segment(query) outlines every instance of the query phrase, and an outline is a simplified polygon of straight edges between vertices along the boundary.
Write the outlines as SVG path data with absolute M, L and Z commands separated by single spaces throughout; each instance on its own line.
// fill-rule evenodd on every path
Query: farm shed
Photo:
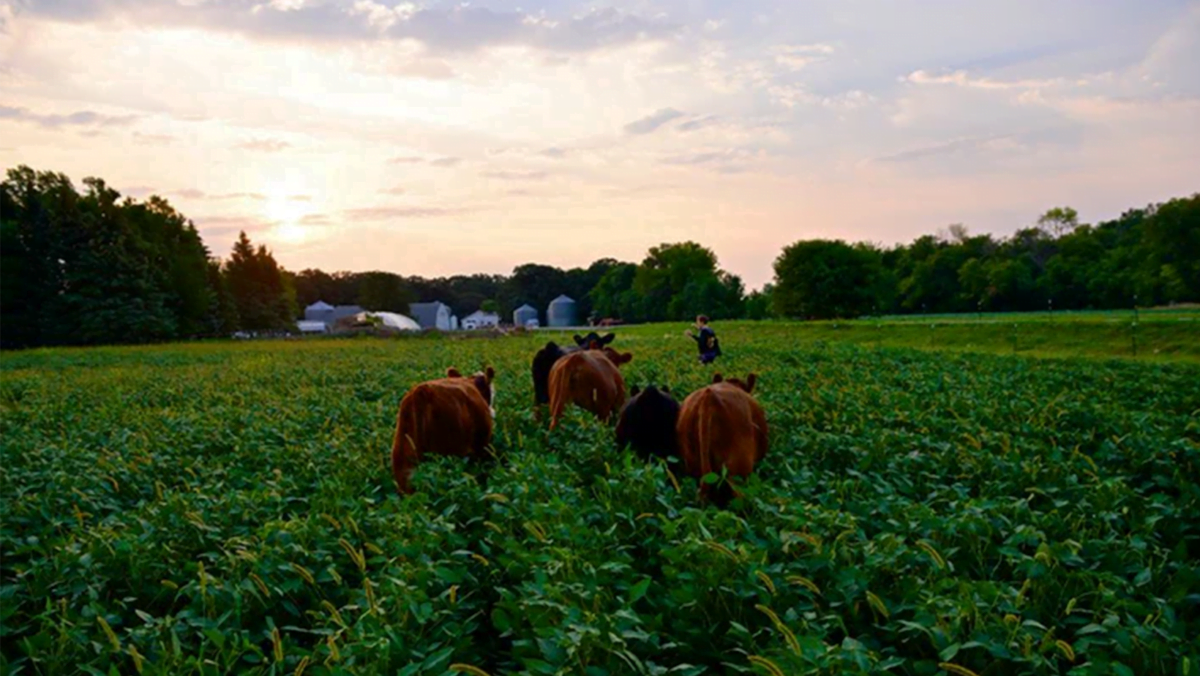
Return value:
M 500 319 L 499 315 L 495 313 L 485 312 L 481 310 L 472 313 L 463 319 L 461 325 L 464 330 L 469 330 L 488 327 L 495 327 L 499 325 Z
M 420 331 L 421 327 L 415 320 L 407 316 L 397 313 L 380 311 L 382 312 L 366 312 L 365 315 L 378 318 L 382 321 L 384 326 L 404 331 Z
M 410 304 L 410 314 L 423 329 L 436 329 L 444 331 L 452 330 L 452 312 L 449 306 L 438 301 Z

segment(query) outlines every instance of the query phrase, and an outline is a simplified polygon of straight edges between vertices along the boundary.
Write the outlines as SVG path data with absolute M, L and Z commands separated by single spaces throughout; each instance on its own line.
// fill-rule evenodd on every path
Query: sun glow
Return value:
M 295 244 L 304 241 L 309 237 L 308 228 L 301 224 L 301 219 L 313 212 L 312 197 L 304 192 L 303 181 L 289 180 L 270 184 L 265 187 L 263 191 L 267 198 L 264 205 L 265 216 L 275 224 L 271 231 L 273 237 L 283 242 Z

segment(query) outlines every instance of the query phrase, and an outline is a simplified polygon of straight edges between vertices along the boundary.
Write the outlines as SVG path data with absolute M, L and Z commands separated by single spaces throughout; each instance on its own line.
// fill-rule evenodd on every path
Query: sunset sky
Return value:
M 637 0 L 622 3 L 327 0 L 0 0 L 0 166 L 62 171 L 78 182 L 94 174 L 134 198 L 160 193 L 195 221 L 212 253 L 226 256 L 239 229 L 270 246 L 288 269 L 383 270 L 431 276 L 461 272 L 507 272 L 525 261 L 571 267 L 605 256 L 636 261 L 654 244 L 692 239 L 707 245 L 752 288 L 768 281 L 779 249 L 797 239 L 822 237 L 895 243 L 960 222 L 973 230 L 1008 235 L 1054 205 L 1075 206 L 1084 222 L 1114 217 L 1124 209 L 1200 191 L 1200 3 L 1171 0 L 820 0 Z

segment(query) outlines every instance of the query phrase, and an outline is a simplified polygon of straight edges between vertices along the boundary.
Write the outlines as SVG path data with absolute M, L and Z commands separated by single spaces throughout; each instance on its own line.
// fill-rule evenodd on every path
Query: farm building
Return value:
M 343 305 L 333 306 L 320 300 L 318 300 L 305 308 L 303 322 L 308 323 L 309 329 L 300 328 L 301 332 L 316 332 L 315 323 L 320 323 L 324 325 L 326 331 L 341 318 L 352 317 L 364 312 L 364 308 L 357 305 Z
M 472 313 L 463 319 L 461 324 L 463 329 L 468 330 L 491 327 L 497 327 L 500 322 L 500 318 L 498 314 L 491 312 L 484 312 L 480 310 Z
M 561 295 L 549 303 L 547 310 L 547 322 L 549 327 L 568 327 L 577 325 L 577 314 L 576 301 L 565 295 Z
M 320 322 L 327 325 L 334 321 L 334 307 L 320 300 L 318 300 L 304 309 L 304 320 L 311 322 Z
M 538 321 L 538 313 L 535 308 L 527 304 L 525 304 L 515 310 L 513 314 L 513 322 L 515 326 L 522 327 L 529 326 L 531 321 L 535 326 Z
M 358 305 L 338 305 L 333 308 L 334 318 L 335 321 L 343 318 L 357 315 L 365 311 L 365 308 Z
M 329 326 L 326 322 L 318 320 L 301 320 L 296 322 L 298 330 L 302 333 L 328 333 Z
M 423 303 L 410 303 L 410 314 L 418 323 L 422 329 L 435 329 L 445 331 L 453 330 L 451 308 L 447 305 L 438 301 Z
M 361 315 L 380 319 L 385 327 L 391 328 L 404 331 L 420 331 L 421 327 L 415 320 L 407 316 L 391 312 L 365 312 Z

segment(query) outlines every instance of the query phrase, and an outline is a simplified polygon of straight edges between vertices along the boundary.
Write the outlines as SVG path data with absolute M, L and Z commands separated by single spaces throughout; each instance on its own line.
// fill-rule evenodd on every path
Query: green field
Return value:
M 720 324 L 724 374 L 759 373 L 756 395 L 769 416 L 771 449 L 741 504 L 727 512 L 698 506 L 693 482 L 674 484 L 663 468 L 614 451 L 611 429 L 576 412 L 550 436 L 533 412 L 529 360 L 547 335 L 485 339 L 328 339 L 35 351 L 1 355 L 2 525 L 0 529 L 0 672 L 34 674 L 442 674 L 474 667 L 490 674 L 1200 674 L 1200 347 L 1195 322 L 1140 322 L 1136 358 L 1124 323 L 1029 321 L 1019 323 L 1015 348 L 1004 323 L 951 325 L 890 322 Z M 407 388 L 454 365 L 465 371 L 486 363 L 497 368 L 497 462 L 481 473 L 458 460 L 436 459 L 418 468 L 413 497 L 398 499 L 387 465 L 396 407 Z M 681 324 L 618 329 L 617 347 L 636 356 L 623 370 L 629 384 L 668 383 L 681 395 L 708 382 Z

